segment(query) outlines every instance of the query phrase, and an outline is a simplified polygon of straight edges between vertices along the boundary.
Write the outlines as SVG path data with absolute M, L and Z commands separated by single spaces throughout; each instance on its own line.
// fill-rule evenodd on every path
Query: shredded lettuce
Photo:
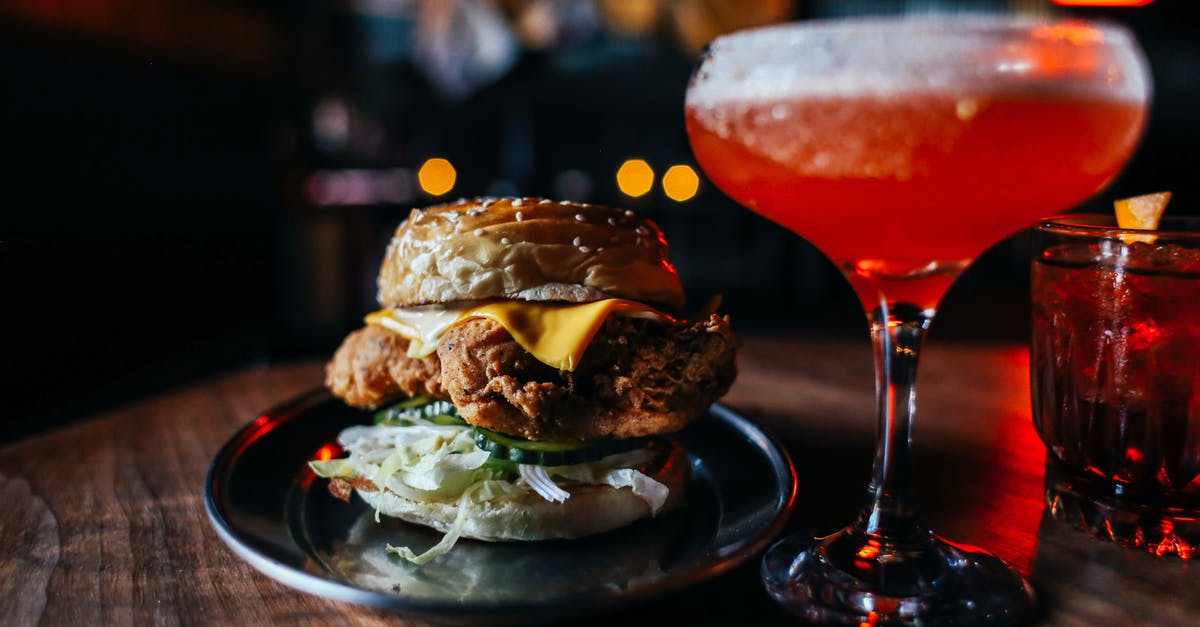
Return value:
M 351 477 L 355 475 L 355 471 L 353 467 L 347 459 L 333 459 L 328 461 L 317 460 L 313 460 L 308 463 L 309 467 L 319 476 L 323 478 L 332 478 Z
M 604 474 L 603 483 L 618 489 L 625 487 L 631 488 L 634 494 L 643 500 L 650 508 L 652 516 L 657 514 L 663 507 L 669 494 L 669 488 L 639 471 L 629 468 L 612 470 Z
M 387 484 L 389 479 L 397 472 L 404 463 L 405 456 L 405 451 L 399 451 L 384 460 L 371 476 L 371 482 L 381 489 L 384 489 Z M 380 509 L 382 502 L 380 498 L 377 502 L 374 514 L 374 519 L 376 523 L 380 522 Z
M 582 483 L 596 485 L 607 485 L 619 489 L 628 487 L 649 506 L 652 515 L 656 515 L 663 507 L 669 494 L 669 487 L 632 468 L 606 468 L 601 464 L 606 460 L 602 459 L 595 464 L 583 464 L 568 466 L 551 467 L 546 469 L 549 474 Z
M 648 505 L 653 516 L 661 510 L 668 496 L 669 488 L 634 469 L 654 454 L 644 449 L 622 452 L 590 463 L 552 467 L 526 465 L 495 458 L 475 445 L 473 433 L 468 425 L 442 424 L 433 419 L 414 418 L 411 425 L 384 424 L 350 427 L 339 434 L 338 441 L 349 454 L 348 458 L 310 462 L 310 467 L 319 475 L 327 478 L 366 477 L 382 490 L 415 500 L 457 504 L 458 510 L 450 529 L 437 544 L 423 553 L 417 554 L 407 547 L 387 546 L 387 551 L 417 564 L 423 564 L 450 550 L 461 534 L 470 511 L 483 504 L 531 489 L 549 502 L 563 502 L 571 496 L 555 479 L 581 484 L 608 485 L 618 489 L 628 488 Z M 380 521 L 380 511 L 377 505 L 374 520 Z
M 462 494 L 457 503 L 458 510 L 454 521 L 451 527 L 439 542 L 421 554 L 417 554 L 407 546 L 395 547 L 389 543 L 385 546 L 387 553 L 396 555 L 417 565 L 421 565 L 447 552 L 453 548 L 461 534 L 472 498 L 485 483 L 481 482 L 468 487 Z
M 503 481 L 485 480 L 469 486 L 460 497 L 457 503 L 458 510 L 451 527 L 437 544 L 419 555 L 407 546 L 396 547 L 390 544 L 386 544 L 386 553 L 395 554 L 406 560 L 418 565 L 422 565 L 433 559 L 450 551 L 457 542 L 465 525 L 468 513 L 473 507 L 513 491 L 514 485 Z

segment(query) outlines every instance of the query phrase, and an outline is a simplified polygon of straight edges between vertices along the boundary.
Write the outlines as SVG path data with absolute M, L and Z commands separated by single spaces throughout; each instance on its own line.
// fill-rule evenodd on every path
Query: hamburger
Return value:
M 726 392 L 734 379 L 736 342 L 728 317 L 715 314 L 715 305 L 684 319 L 684 294 L 662 233 L 654 223 L 629 211 L 595 205 L 533 198 L 476 198 L 412 211 L 390 241 L 377 279 L 379 310 L 366 316 L 366 325 L 347 336 L 326 368 L 326 387 L 350 406 L 375 411 L 375 425 L 350 427 L 337 438 L 348 457 L 311 463 L 335 496 L 347 500 L 355 492 L 380 514 L 431 527 L 446 533 L 439 544 L 419 555 L 405 547 L 387 549 L 419 564 L 446 552 L 460 536 L 492 541 L 526 541 L 579 537 L 611 530 L 680 505 L 687 476 L 686 455 L 672 440 L 660 437 L 683 428 Z

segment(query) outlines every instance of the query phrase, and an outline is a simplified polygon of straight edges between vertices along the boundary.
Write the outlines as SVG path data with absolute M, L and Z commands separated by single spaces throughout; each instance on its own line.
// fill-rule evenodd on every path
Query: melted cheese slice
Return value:
M 562 370 L 573 371 L 580 361 L 589 343 L 610 315 L 620 315 L 673 322 L 671 317 L 641 303 L 624 299 L 606 299 L 582 304 L 499 301 L 456 308 L 428 307 L 383 310 L 368 314 L 365 322 L 392 330 L 410 340 L 407 355 L 414 358 L 422 358 L 433 353 L 445 332 L 459 322 L 473 318 L 486 318 L 502 325 L 522 347 L 541 362 Z

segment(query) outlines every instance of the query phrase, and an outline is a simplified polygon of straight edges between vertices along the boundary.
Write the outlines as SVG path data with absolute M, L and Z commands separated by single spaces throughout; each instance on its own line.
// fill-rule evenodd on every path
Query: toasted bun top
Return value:
M 675 270 L 668 260 L 668 245 L 656 224 L 627 211 L 602 206 L 534 198 L 475 198 L 413 211 L 398 228 L 388 248 L 378 279 L 378 302 L 387 308 L 494 298 L 545 301 L 587 302 L 612 297 L 626 298 L 677 310 L 684 304 L 683 290 Z

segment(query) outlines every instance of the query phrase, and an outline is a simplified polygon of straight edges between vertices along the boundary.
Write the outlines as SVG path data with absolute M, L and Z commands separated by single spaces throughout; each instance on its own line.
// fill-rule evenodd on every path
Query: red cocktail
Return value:
M 890 292 L 891 298 L 933 308 L 950 281 L 938 274 L 952 274 L 1001 238 L 1091 196 L 1113 178 L 1132 153 L 1146 118 L 1144 102 L 1101 93 L 1058 94 L 1008 93 L 1003 85 L 885 95 L 798 96 L 753 102 L 735 99 L 687 108 L 688 129 L 695 155 L 709 177 L 725 192 L 748 207 L 802 235 L 853 276 L 922 278 L 935 275 L 934 281 L 900 281 Z M 929 272 L 934 267 L 950 272 Z
M 1164 230 L 1152 242 L 1138 241 L 1106 220 L 1095 216 L 1059 219 L 1039 227 L 1040 251 L 1033 264 L 1033 380 L 1035 425 L 1048 448 L 1047 501 L 1053 515 L 1077 523 L 1096 535 L 1127 545 L 1143 546 L 1156 553 L 1192 557 L 1200 540 L 1200 316 L 1200 221 L 1167 221 L 1166 229 L 1190 226 L 1190 230 Z
M 764 558 L 763 579 L 772 596 L 812 622 L 969 624 L 1018 621 L 1028 615 L 1032 595 L 1023 579 L 993 555 L 942 541 L 920 525 L 915 514 L 910 462 L 917 362 L 921 341 L 942 295 L 962 270 L 991 244 L 1047 214 L 1059 212 L 1087 198 L 1108 183 L 1128 159 L 1142 132 L 1149 89 L 1146 67 L 1132 38 L 1120 28 L 1078 22 L 1032 23 L 997 17 L 953 20 L 874 20 L 819 22 L 747 31 L 713 41 L 693 77 L 686 103 L 687 126 L 694 152 L 708 176 L 731 197 L 810 240 L 838 265 L 854 287 L 868 313 L 876 355 L 879 437 L 867 504 L 853 525 L 824 538 L 791 537 L 775 545 Z

